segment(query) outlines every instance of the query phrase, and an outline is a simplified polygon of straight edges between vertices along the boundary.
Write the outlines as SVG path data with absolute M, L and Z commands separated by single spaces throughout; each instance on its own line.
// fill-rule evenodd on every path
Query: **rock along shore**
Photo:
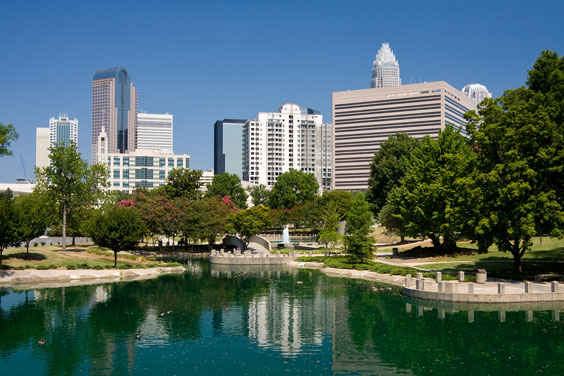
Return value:
M 91 269 L 75 270 L 66 270 L 62 269 L 48 270 L 37 270 L 33 269 L 23 270 L 6 270 L 0 271 L 0 287 L 4 286 L 19 289 L 28 289 L 32 284 L 34 288 L 50 288 L 112 282 L 143 280 L 157 277 L 161 275 L 183 273 L 186 269 L 182 266 L 176 266 L 174 267 L 160 267 L 141 269 L 115 269 L 95 270 Z

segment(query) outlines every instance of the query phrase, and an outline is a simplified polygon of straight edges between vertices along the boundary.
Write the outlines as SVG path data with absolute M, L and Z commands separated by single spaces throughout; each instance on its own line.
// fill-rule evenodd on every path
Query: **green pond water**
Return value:
M 17 291 L 0 288 L 0 375 L 61 375 L 65 374 L 128 375 L 324 375 L 564 375 L 564 324 L 558 311 L 541 306 L 530 306 L 523 311 L 480 306 L 456 306 L 410 300 L 400 295 L 399 289 L 362 281 L 328 277 L 316 271 L 276 268 L 218 268 L 205 262 L 188 263 L 189 272 L 146 281 Z M 42 336 L 47 341 L 43 347 L 37 343 Z M 134 335 L 139 329 L 142 334 L 140 341 Z

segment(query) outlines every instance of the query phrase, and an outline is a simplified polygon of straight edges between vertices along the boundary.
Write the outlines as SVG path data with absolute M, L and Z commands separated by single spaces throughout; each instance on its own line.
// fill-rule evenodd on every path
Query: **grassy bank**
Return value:
M 25 248 L 11 248 L 4 251 L 3 264 L 2 269 L 22 270 L 29 269 L 47 270 L 52 269 L 66 269 L 70 270 L 81 269 L 94 269 L 98 270 L 114 268 L 114 260 L 113 252 L 95 247 L 87 246 L 76 246 L 68 247 L 67 251 L 63 252 L 60 246 L 39 246 L 31 248 L 28 257 Z M 152 258 L 118 253 L 117 269 L 146 268 L 168 266 L 178 266 L 178 263 L 169 263 L 159 262 Z
M 300 257 L 296 259 L 296 261 L 303 262 L 322 262 L 326 268 L 366 270 L 382 274 L 399 275 L 404 276 L 409 275 L 414 276 L 420 271 L 415 268 L 391 265 L 370 261 L 366 261 L 362 263 L 350 261 L 347 257 L 343 256 L 323 257 L 324 256 L 318 257 L 313 256 L 311 257 Z M 443 274 L 443 280 L 453 280 L 457 279 L 457 275 Z M 423 276 L 426 278 L 435 278 L 435 272 L 423 272 Z M 475 279 L 473 276 L 466 276 L 466 281 L 471 281 Z

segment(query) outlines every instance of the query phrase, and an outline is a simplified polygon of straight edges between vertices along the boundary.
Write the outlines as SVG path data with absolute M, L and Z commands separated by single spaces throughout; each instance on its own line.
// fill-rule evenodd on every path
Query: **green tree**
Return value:
M 363 263 L 365 258 L 372 256 L 371 245 L 373 240 L 370 236 L 372 221 L 372 214 L 369 203 L 365 199 L 365 195 L 362 193 L 357 193 L 347 218 L 347 238 L 349 255 L 353 258 Z
M 90 234 L 94 243 L 99 246 L 111 249 L 114 253 L 114 267 L 117 267 L 117 256 L 118 252 L 134 248 L 142 238 L 145 230 L 144 224 L 136 210 L 131 207 L 121 206 L 110 206 L 96 212 L 92 219 L 90 227 Z
M 233 232 L 239 234 L 247 246 L 251 237 L 266 230 L 272 226 L 272 221 L 269 208 L 261 205 L 257 205 L 248 209 L 243 210 L 231 216 L 230 222 Z
M 556 111 L 554 101 L 547 101 L 546 94 L 523 88 L 508 91 L 500 98 L 481 102 L 478 113 L 472 112 L 467 115 L 467 129 L 475 146 L 474 151 L 478 154 L 473 188 L 476 196 L 482 197 L 474 219 L 475 231 L 480 237 L 477 241 L 494 241 L 500 251 L 508 251 L 514 256 L 514 273 L 522 273 L 521 259 L 532 244 L 532 236 L 545 234 L 561 237 L 564 226 L 564 212 L 559 192 L 562 188 L 562 163 L 564 154 L 562 124 L 558 124 L 553 116 Z
M 51 203 L 56 205 L 61 216 L 62 232 L 62 248 L 66 251 L 67 223 L 67 217 L 79 207 L 96 205 L 104 194 L 104 190 L 108 185 L 108 170 L 106 165 L 96 164 L 89 167 L 87 161 L 82 159 L 76 144 L 71 141 L 69 145 L 57 145 L 49 148 L 50 165 L 40 169 L 36 169 L 37 184 L 35 190 L 45 195 Z
M 307 203 L 315 200 L 319 187 L 319 186 L 314 174 L 310 174 L 293 169 L 278 176 L 277 180 L 271 192 L 269 202 L 269 206 L 274 209 L 283 208 L 289 209 L 293 207 Z
M 376 152 L 370 165 L 370 177 L 368 181 L 368 189 L 366 193 L 366 198 L 371 205 L 374 215 L 377 215 L 384 206 L 389 193 L 394 187 L 398 186 L 402 177 L 404 176 L 410 155 L 417 149 L 420 141 L 407 135 L 408 134 L 399 133 L 391 136 L 381 144 L 379 150 Z
M 321 213 L 321 221 L 323 224 L 318 234 L 318 241 L 326 244 L 326 247 L 331 247 L 332 250 L 342 237 L 342 236 L 337 230 L 339 223 L 340 217 L 340 213 L 336 205 L 332 204 L 327 206 Z
M 380 225 L 384 226 L 389 233 L 393 233 L 398 235 L 401 237 L 400 242 L 404 242 L 405 238 L 405 224 L 394 212 L 394 208 L 390 205 L 385 205 L 380 211 L 378 217 L 378 221 Z
M 214 175 L 213 179 L 211 184 L 207 184 L 207 190 L 206 197 L 213 197 L 217 196 L 220 197 L 228 196 L 238 209 L 247 209 L 247 200 L 248 196 L 244 188 L 242 187 L 240 178 L 235 174 L 226 173 Z
M 8 156 L 12 155 L 12 151 L 9 149 L 11 142 L 17 140 L 19 136 L 12 124 L 8 124 L 4 125 L 5 124 L 0 123 L 0 157 L 4 156 Z
M 164 190 L 169 199 L 173 199 L 182 197 L 191 201 L 198 199 L 203 195 L 199 188 L 203 185 L 200 181 L 203 173 L 201 170 L 192 170 L 184 168 L 171 169 L 167 178 L 167 182 L 164 186 Z
M 3 252 L 5 248 L 15 245 L 18 241 L 17 232 L 17 219 L 14 206 L 14 201 L 12 193 L 9 189 L 4 192 L 0 192 L 0 267 L 2 264 Z
M 269 204 L 270 192 L 267 187 L 263 184 L 259 184 L 248 188 L 249 193 L 252 198 L 253 205 L 262 205 L 266 206 Z
M 474 163 L 474 154 L 465 137 L 451 125 L 447 124 L 446 128 L 440 132 L 437 141 L 426 135 L 407 163 L 405 174 L 400 185 L 393 188 L 388 197 L 388 202 L 391 206 L 392 213 L 397 216 L 397 220 L 404 224 L 405 234 L 415 237 L 429 237 L 437 250 L 452 251 L 456 250 L 456 240 L 460 235 L 465 219 L 461 204 L 466 198 L 460 195 L 461 179 L 466 177 L 471 173 Z M 442 236 L 444 243 L 440 241 Z
M 27 257 L 29 257 L 29 245 L 32 240 L 44 234 L 49 224 L 52 223 L 53 217 L 48 202 L 44 196 L 37 192 L 32 192 L 31 194 L 18 196 L 14 201 L 15 216 L 17 225 L 16 230 L 18 240 L 24 242 L 26 245 Z
M 336 210 L 339 216 L 338 220 L 341 221 L 345 219 L 356 196 L 352 192 L 346 191 L 325 191 L 322 195 L 318 197 L 317 204 L 322 210 L 330 208 Z
M 200 240 L 204 240 L 208 242 L 208 249 L 211 250 L 215 241 L 216 237 L 221 236 L 225 233 L 228 222 L 236 209 L 233 203 L 229 199 L 227 195 L 222 198 L 215 196 L 213 197 L 208 197 L 194 202 L 191 208 L 199 218 L 197 219 L 198 225 L 197 235 Z

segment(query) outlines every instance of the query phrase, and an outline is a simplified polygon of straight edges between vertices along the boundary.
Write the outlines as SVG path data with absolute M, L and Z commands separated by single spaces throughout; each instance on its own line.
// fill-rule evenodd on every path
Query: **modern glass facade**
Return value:
M 49 142 L 50 146 L 59 145 L 68 145 L 72 141 L 78 144 L 78 120 L 76 119 L 71 120 L 67 115 L 62 115 L 57 118 L 52 117 L 49 121 Z
M 237 119 L 225 119 L 214 122 L 214 170 L 215 174 L 220 174 L 226 172 L 232 174 L 236 174 L 239 178 L 243 178 L 243 152 L 242 148 L 243 142 L 243 126 L 247 120 Z
M 122 67 L 116 67 L 97 71 L 93 77 L 92 108 L 92 164 L 97 162 L 96 152 L 98 136 L 104 127 L 108 135 L 108 144 L 109 152 L 123 153 L 134 150 L 135 146 L 135 136 L 137 117 L 137 92 L 126 69 Z

